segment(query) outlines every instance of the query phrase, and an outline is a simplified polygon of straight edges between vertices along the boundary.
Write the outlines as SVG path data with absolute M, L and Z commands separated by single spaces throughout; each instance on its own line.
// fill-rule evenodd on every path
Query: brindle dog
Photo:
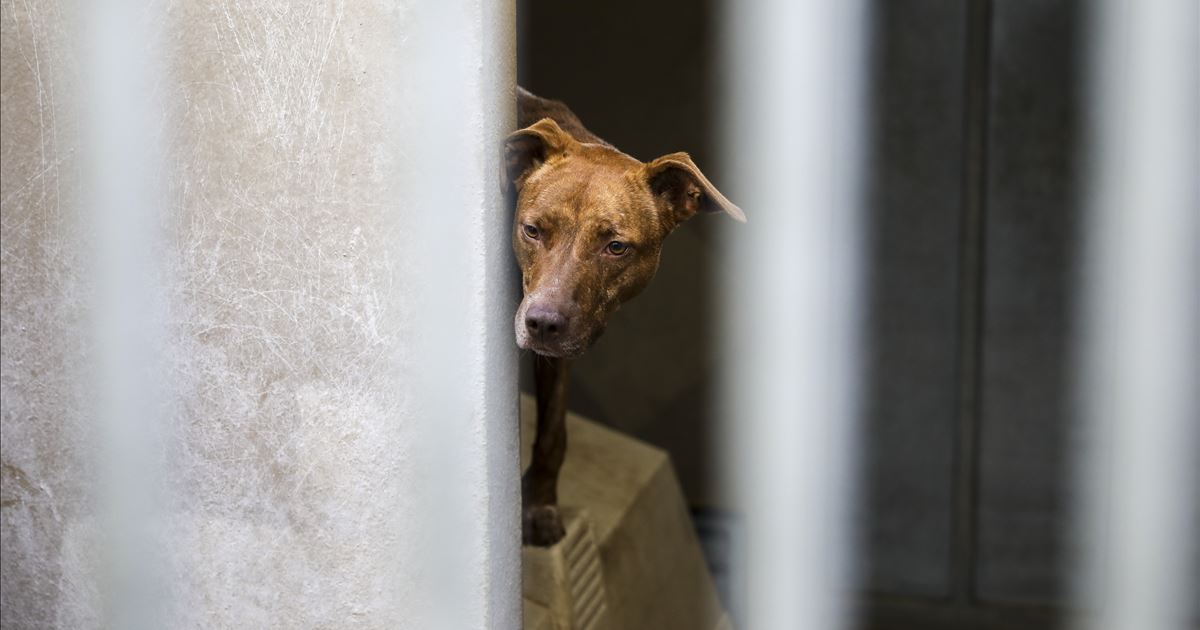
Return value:
M 504 185 L 515 208 L 513 247 L 521 270 L 524 296 L 515 316 L 517 345 L 534 353 L 538 422 L 531 463 L 523 478 L 523 539 L 526 544 L 550 546 L 562 538 L 564 531 L 557 507 L 557 482 L 566 447 L 565 422 L 569 360 L 580 355 L 601 335 L 610 316 L 625 302 L 643 290 L 657 270 L 663 239 L 685 220 L 700 212 L 723 212 L 744 223 L 744 214 L 712 185 L 686 153 L 672 153 L 646 163 L 634 159 L 588 131 L 574 113 L 560 102 L 544 99 L 518 87 L 519 129 L 506 139 Z

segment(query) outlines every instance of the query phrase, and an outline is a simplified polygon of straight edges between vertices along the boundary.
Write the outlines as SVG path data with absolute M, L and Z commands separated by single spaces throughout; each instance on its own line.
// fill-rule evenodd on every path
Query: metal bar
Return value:
M 750 220 L 741 233 L 732 232 L 731 252 L 724 276 L 723 395 L 727 471 L 745 527 L 735 579 L 736 602 L 747 628 L 838 628 L 847 625 L 853 528 L 847 515 L 855 496 L 851 470 L 857 422 L 861 244 L 859 190 L 865 26 L 860 2 L 762 0 L 725 4 L 726 41 L 730 42 L 724 154 L 730 157 L 732 196 L 746 210 Z
M 1084 552 L 1078 595 L 1083 613 L 1079 625 L 1099 629 L 1167 630 L 1188 627 L 1195 603 L 1196 514 L 1197 442 L 1200 437 L 1200 285 L 1195 274 L 1200 265 L 1200 6 L 1193 0 L 1109 0 L 1099 4 L 1092 39 L 1090 78 L 1092 116 L 1084 288 L 1081 406 L 1086 418 L 1087 446 L 1080 468 L 1085 500 L 1079 513 Z
M 93 578 L 104 605 L 97 612 L 107 626 L 135 629 L 160 627 L 164 610 L 157 591 L 155 569 L 161 554 L 161 544 L 155 544 L 156 484 L 162 473 L 154 456 L 164 419 L 161 405 L 166 383 L 160 378 L 164 319 L 158 309 L 163 268 L 157 231 L 163 200 L 161 149 L 154 131 L 164 112 L 156 100 L 154 86 L 161 73 L 156 59 L 145 53 L 154 40 L 153 26 L 157 11 L 143 3 L 111 0 L 85 4 L 78 25 L 83 69 L 82 105 L 85 205 L 83 209 L 92 284 L 90 322 L 95 351 L 87 367 L 95 396 L 94 418 L 99 447 L 89 454 L 99 474 L 94 489 L 101 567 Z

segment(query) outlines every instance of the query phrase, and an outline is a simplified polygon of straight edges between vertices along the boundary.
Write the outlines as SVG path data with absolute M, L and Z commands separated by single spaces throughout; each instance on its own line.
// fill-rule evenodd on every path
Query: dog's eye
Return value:
M 525 223 L 522 227 L 524 235 L 529 238 L 535 240 L 539 238 L 540 232 L 537 227 Z
M 606 250 L 609 254 L 616 256 L 622 256 L 628 251 L 629 247 L 627 244 L 619 241 L 612 241 L 607 245 Z

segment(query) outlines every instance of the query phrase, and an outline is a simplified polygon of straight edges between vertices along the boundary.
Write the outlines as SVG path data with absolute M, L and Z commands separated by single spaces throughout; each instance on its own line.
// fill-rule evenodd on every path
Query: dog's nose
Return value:
M 528 330 L 533 337 L 543 342 L 553 341 L 565 332 L 569 319 L 560 311 L 551 307 L 539 305 L 533 305 L 526 312 L 525 324 Z

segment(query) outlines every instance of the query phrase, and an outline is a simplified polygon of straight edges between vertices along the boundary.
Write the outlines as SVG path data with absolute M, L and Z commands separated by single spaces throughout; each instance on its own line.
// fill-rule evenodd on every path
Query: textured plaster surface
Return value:
M 82 281 L 81 238 L 76 217 L 79 188 L 75 117 L 66 98 L 78 83 L 75 63 L 66 45 L 61 8 L 56 2 L 0 4 L 0 166 L 2 214 L 0 218 L 0 383 L 0 527 L 0 583 L 0 625 L 6 627 L 52 627 L 64 609 L 92 599 L 87 585 L 71 583 L 63 568 L 71 564 L 69 539 L 87 512 L 84 502 L 88 474 L 80 457 L 87 444 L 76 366 L 85 348 L 78 331 L 86 296 Z
M 469 115 L 450 149 L 464 164 L 458 199 L 465 229 L 447 253 L 464 261 L 463 320 L 472 323 L 450 359 L 462 372 L 452 381 L 469 416 L 451 437 L 464 468 L 454 477 L 467 485 L 442 512 L 464 550 L 453 559 L 465 571 L 458 583 L 426 579 L 440 525 L 427 516 L 440 499 L 423 489 L 443 472 L 425 451 L 440 427 L 428 392 L 417 388 L 430 318 L 406 300 L 435 263 L 409 253 L 430 236 L 410 228 L 424 198 L 403 174 L 421 165 L 420 122 L 404 117 L 425 87 L 413 34 L 428 26 L 426 15 L 402 2 L 247 3 L 187 1 L 153 5 L 161 24 L 159 100 L 166 106 L 158 139 L 166 156 L 159 278 L 165 305 L 162 381 L 170 387 L 153 474 L 161 492 L 155 527 L 163 554 L 152 573 L 165 596 L 156 614 L 164 627 L 419 628 L 439 611 L 433 585 L 461 585 L 469 594 L 455 619 L 474 627 L 514 627 L 518 621 L 516 401 L 509 316 L 507 230 L 494 181 L 493 148 L 511 113 L 497 96 L 513 70 L 492 77 L 490 60 L 511 57 L 511 33 L 490 31 L 497 9 L 472 2 L 453 3 L 465 23 L 454 64 L 471 79 L 459 86 Z M 92 478 L 91 411 L 80 384 L 89 359 L 84 321 L 89 301 L 77 104 L 81 67 L 66 6 L 48 0 L 3 4 L 2 154 L 3 164 L 2 321 L 3 609 L 4 628 L 102 626 L 104 582 Z

